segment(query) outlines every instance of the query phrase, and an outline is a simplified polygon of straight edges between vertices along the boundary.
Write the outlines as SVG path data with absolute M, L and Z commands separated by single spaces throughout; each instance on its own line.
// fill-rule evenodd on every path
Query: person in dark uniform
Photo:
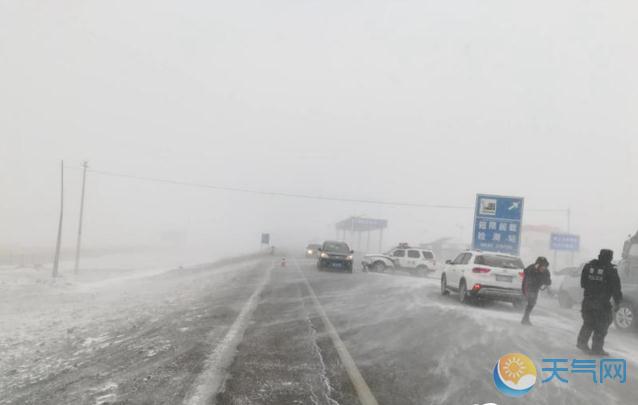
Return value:
M 621 282 L 616 267 L 612 264 L 613 256 L 613 251 L 606 249 L 601 249 L 598 259 L 593 260 L 584 266 L 581 275 L 581 286 L 584 290 L 584 296 L 581 309 L 583 319 L 583 323 L 577 339 L 577 347 L 586 352 L 596 355 L 607 356 L 608 354 L 603 348 L 605 336 L 613 319 L 611 300 L 612 296 L 614 301 L 613 311 L 617 311 L 619 305 L 622 300 Z M 588 342 L 593 333 L 591 350 L 589 347 Z
M 551 276 L 548 268 L 549 264 L 548 260 L 544 257 L 538 257 L 535 263 L 527 267 L 524 271 L 522 286 L 523 295 L 527 298 L 527 305 L 521 322 L 522 324 L 531 326 L 530 315 L 537 301 L 539 291 L 542 287 L 551 285 Z

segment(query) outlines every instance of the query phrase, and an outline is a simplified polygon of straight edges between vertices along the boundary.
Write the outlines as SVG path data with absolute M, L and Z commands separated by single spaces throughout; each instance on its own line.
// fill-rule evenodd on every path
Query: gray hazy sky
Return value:
M 229 186 L 341 197 L 472 206 L 476 192 L 525 196 L 527 208 L 573 208 L 573 231 L 582 234 L 584 244 L 593 250 L 603 245 L 618 249 L 625 236 L 638 228 L 638 113 L 638 4 L 634 1 L 356 1 L 138 1 L 0 0 L 0 244 L 49 246 L 54 243 L 58 209 L 57 188 L 59 158 L 76 167 L 86 158 L 95 169 Z M 334 236 L 330 224 L 353 213 L 390 219 L 388 243 L 402 241 L 422 242 L 441 236 L 471 237 L 471 212 L 397 208 L 243 195 L 94 176 L 89 177 L 86 236 L 88 245 L 154 242 L 178 232 L 191 243 L 249 244 L 263 231 L 271 231 L 279 242 Z M 68 170 L 65 244 L 71 247 L 77 221 L 79 170 Z M 565 227 L 564 215 L 527 212 L 524 222 Z

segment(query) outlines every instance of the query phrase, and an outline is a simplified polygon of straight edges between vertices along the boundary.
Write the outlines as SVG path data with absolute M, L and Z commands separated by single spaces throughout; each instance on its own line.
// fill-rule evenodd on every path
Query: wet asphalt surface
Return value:
M 589 375 L 572 375 L 568 384 L 553 382 L 538 385 L 524 398 L 508 398 L 496 390 L 491 376 L 492 368 L 501 355 L 519 351 L 533 359 L 539 368 L 541 359 L 551 357 L 588 358 L 576 350 L 573 344 L 579 323 L 577 310 L 560 310 L 552 300 L 542 300 L 532 319 L 536 326 L 529 328 L 520 325 L 520 312 L 508 304 L 460 305 L 453 296 L 441 296 L 436 278 L 418 278 L 397 274 L 319 272 L 309 259 L 291 259 L 286 267 L 275 266 L 235 351 L 222 389 L 206 403 L 224 404 L 358 404 L 357 395 L 313 302 L 310 298 L 310 285 L 379 404 L 399 405 L 418 404 L 634 404 L 638 388 L 633 382 L 636 338 L 611 331 L 607 346 L 614 356 L 629 358 L 628 383 L 623 385 L 617 383 L 593 384 Z M 139 283 L 152 283 L 156 297 L 170 295 L 173 299 L 132 314 L 122 313 L 120 318 L 99 327 L 113 340 L 95 350 L 79 354 L 72 341 L 53 349 L 46 359 L 74 360 L 65 367 L 43 379 L 12 384 L 0 399 L 1 404 L 177 404 L 184 402 L 205 367 L 205 359 L 223 337 L 273 261 L 266 259 L 220 277 L 206 271 L 172 273 Z

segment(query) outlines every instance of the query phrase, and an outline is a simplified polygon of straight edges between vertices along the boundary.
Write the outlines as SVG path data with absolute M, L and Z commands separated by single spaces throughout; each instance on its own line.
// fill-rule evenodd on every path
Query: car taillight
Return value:
M 479 284 L 474 284 L 473 288 L 472 289 L 472 290 L 477 291 L 481 289 L 481 285 Z
M 488 273 L 491 271 L 489 268 L 476 267 L 472 269 L 472 272 L 475 273 L 483 274 Z
M 524 276 L 524 272 L 519 272 L 518 274 L 520 278 L 523 278 Z

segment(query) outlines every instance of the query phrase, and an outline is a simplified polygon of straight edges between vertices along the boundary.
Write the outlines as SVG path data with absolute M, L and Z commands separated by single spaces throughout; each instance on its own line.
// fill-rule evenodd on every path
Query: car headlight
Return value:
M 324 253 L 321 253 L 321 258 L 327 258 L 329 257 L 328 254 Z
M 350 256 L 347 256 L 346 260 L 353 260 L 353 256 L 352 255 L 348 255 Z
M 307 252 L 308 254 L 312 254 L 314 252 L 312 250 L 308 250 Z

